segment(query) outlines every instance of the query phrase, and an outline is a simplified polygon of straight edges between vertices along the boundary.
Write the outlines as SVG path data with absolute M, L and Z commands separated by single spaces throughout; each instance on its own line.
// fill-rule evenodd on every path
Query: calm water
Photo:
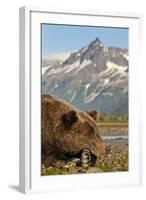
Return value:
M 128 136 L 103 136 L 101 137 L 105 140 L 126 140 L 127 141 L 128 140 Z

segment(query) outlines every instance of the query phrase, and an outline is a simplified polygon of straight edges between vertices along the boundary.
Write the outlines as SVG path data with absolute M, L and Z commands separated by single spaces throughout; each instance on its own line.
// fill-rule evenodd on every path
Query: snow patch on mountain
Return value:
M 107 85 L 109 83 L 110 79 L 109 78 L 105 78 L 107 79 L 104 79 L 104 85 Z
M 111 96 L 115 95 L 111 92 L 106 92 L 101 95 L 105 96 Z
M 107 63 L 107 67 L 109 70 L 112 69 L 116 69 L 121 72 L 122 72 L 128 67 L 126 66 L 121 66 L 109 61 Z
M 48 69 L 50 69 L 48 68 L 52 66 L 44 66 L 46 67 L 42 67 L 42 76 L 46 71 Z
M 128 54 L 123 54 L 123 57 L 127 59 L 128 61 L 129 59 L 129 58 Z
M 73 101 L 75 97 L 77 92 L 75 91 L 74 91 L 72 96 L 70 100 L 72 102 Z
M 91 84 L 90 85 L 89 83 L 85 85 L 85 89 L 88 90 L 88 88 L 89 88 Z
M 94 100 L 100 93 L 101 92 L 92 92 L 90 95 L 85 98 L 84 99 L 84 103 L 87 104 Z

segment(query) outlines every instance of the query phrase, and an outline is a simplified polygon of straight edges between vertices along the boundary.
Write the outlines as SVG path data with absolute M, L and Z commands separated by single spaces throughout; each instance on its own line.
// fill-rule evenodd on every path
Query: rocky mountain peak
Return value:
M 100 39 L 97 37 L 96 39 L 92 41 L 89 45 L 89 48 L 97 48 L 98 49 L 103 47 L 103 45 Z
M 104 48 L 101 41 L 98 37 L 88 45 L 76 51 L 71 53 L 62 63 L 55 63 L 45 68 L 45 72 L 42 73 L 42 93 L 47 93 L 66 100 L 83 110 L 98 109 L 102 112 L 115 113 L 121 112 L 123 110 L 126 115 L 128 112 L 128 50 L 126 49 L 112 47 L 112 48 Z

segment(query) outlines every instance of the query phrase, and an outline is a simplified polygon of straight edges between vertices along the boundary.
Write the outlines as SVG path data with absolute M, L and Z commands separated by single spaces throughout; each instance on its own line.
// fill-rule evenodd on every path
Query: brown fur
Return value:
M 99 156 L 104 153 L 104 145 L 103 141 L 99 135 L 97 124 L 94 119 L 97 114 L 95 111 L 86 113 L 81 111 L 67 102 L 48 95 L 43 95 L 41 99 L 41 131 L 42 153 L 42 163 L 49 165 L 63 165 L 66 159 L 69 159 L 68 155 L 73 156 L 80 152 L 84 149 L 88 149 L 93 154 L 96 156 Z

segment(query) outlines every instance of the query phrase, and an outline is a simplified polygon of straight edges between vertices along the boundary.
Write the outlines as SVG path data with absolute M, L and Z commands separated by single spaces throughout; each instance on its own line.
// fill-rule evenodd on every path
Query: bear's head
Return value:
M 56 132 L 57 133 L 55 136 L 55 141 L 56 147 L 59 151 L 72 156 L 80 155 L 83 150 L 86 149 L 91 153 L 91 161 L 94 166 L 96 161 L 96 160 L 100 155 L 104 154 L 104 143 L 101 137 L 100 137 L 98 128 L 96 120 L 98 112 L 94 110 L 89 112 L 85 112 L 74 110 L 69 110 L 69 111 L 61 115 L 61 118 L 59 123 L 56 127 L 55 133 Z

